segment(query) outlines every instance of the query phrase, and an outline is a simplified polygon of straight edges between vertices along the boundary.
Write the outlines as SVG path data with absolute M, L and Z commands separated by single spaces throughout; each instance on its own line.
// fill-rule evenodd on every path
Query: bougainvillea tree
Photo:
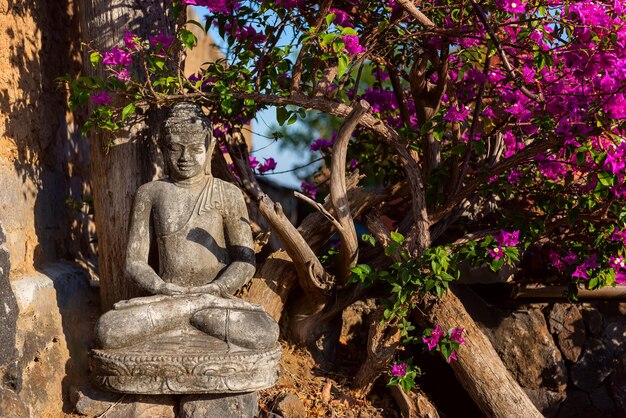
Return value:
M 157 33 L 145 39 L 128 32 L 114 50 L 91 52 L 91 64 L 105 68 L 106 78 L 83 77 L 70 82 L 73 106 L 92 104 L 87 127 L 115 131 L 131 121 L 140 107 L 165 107 L 178 100 L 199 102 L 213 119 L 221 150 L 234 160 L 233 172 L 224 174 L 246 191 L 280 239 L 298 275 L 279 292 L 277 312 L 283 309 L 287 292 L 295 281 L 302 291 L 293 306 L 291 333 L 299 343 L 312 343 L 334 326 L 344 308 L 361 297 L 376 296 L 382 305 L 370 330 L 368 358 L 356 378 L 356 385 L 365 392 L 376 377 L 387 369 L 393 382 L 411 390 L 416 368 L 396 351 L 402 345 L 421 345 L 441 352 L 485 412 L 501 416 L 536 416 L 510 377 L 500 377 L 501 365 L 490 370 L 497 383 L 472 384 L 487 358 L 497 362 L 496 354 L 455 298 L 453 282 L 459 277 L 458 264 L 467 261 L 497 269 L 519 260 L 520 253 L 532 247 L 549 271 L 570 287 L 571 298 L 581 286 L 590 290 L 626 282 L 626 141 L 626 7 L 621 0 L 601 1 L 525 0 L 468 1 L 353 0 L 313 2 L 299 1 L 176 0 L 172 5 L 178 24 L 175 37 Z M 311 150 L 325 158 L 325 175 L 304 183 L 301 196 L 317 209 L 298 229 L 289 224 L 278 206 L 262 193 L 255 179 L 282 162 L 250 160 L 239 128 L 267 106 L 276 106 L 279 123 L 288 124 L 307 119 L 307 109 L 322 112 L 339 127 L 334 133 L 311 144 Z M 182 74 L 185 50 L 196 46 L 191 27 L 215 28 L 228 44 L 227 60 L 205 64 L 200 72 L 186 79 Z M 205 6 L 210 11 L 205 22 L 184 21 L 184 6 Z M 338 250 L 323 248 L 335 230 L 341 238 Z M 371 234 L 357 238 L 353 221 L 365 223 Z

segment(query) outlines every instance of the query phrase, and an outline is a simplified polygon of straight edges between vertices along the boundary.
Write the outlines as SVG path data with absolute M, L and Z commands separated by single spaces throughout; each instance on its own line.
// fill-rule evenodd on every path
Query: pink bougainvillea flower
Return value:
M 134 50 L 138 49 L 140 38 L 135 35 L 135 34 L 129 31 L 126 31 L 123 39 L 125 47 L 130 50 Z
M 462 105 L 455 105 L 450 108 L 444 117 L 444 120 L 449 121 L 457 121 L 461 122 L 466 120 L 470 114 L 471 110 L 468 106 Z
M 330 140 L 326 140 L 322 138 L 317 138 L 310 146 L 310 150 L 313 151 L 318 151 L 323 149 L 332 147 L 334 141 Z
M 456 341 L 460 344 L 466 343 L 465 342 L 465 341 L 462 337 L 462 336 L 464 329 L 462 328 L 456 328 L 451 331 L 451 334 L 450 339 Z
M 107 105 L 112 101 L 111 97 L 108 92 L 104 91 L 103 91 L 96 94 L 92 95 L 89 99 L 90 102 L 100 105 Z
M 515 169 L 512 169 L 510 173 L 507 176 L 507 181 L 511 184 L 513 185 L 518 183 L 519 181 L 523 176 L 523 174 L 519 171 Z
M 334 14 L 335 16 L 333 23 L 340 26 L 345 27 L 353 27 L 353 25 L 350 17 L 347 12 L 335 8 L 331 8 L 330 10 L 329 8 L 329 14 Z
M 262 164 L 258 167 L 258 171 L 260 174 L 264 174 L 266 172 L 273 170 L 277 167 L 277 165 L 276 161 L 272 158 L 267 158 L 269 159 L 265 159 L 264 163 Z
M 115 74 L 119 81 L 124 82 L 128 82 L 126 81 L 130 80 L 130 74 L 128 69 L 127 68 L 123 68 L 118 71 L 115 72 Z
M 304 7 L 302 6 L 306 5 L 306 0 L 276 0 L 276 6 L 280 7 L 284 7 L 286 9 L 290 9 Z
M 405 363 L 400 363 L 398 364 L 394 364 L 392 367 L 392 376 L 397 377 L 402 377 L 406 375 L 407 364 Z
M 115 46 L 113 49 L 104 53 L 104 57 L 102 63 L 106 65 L 117 66 L 117 65 L 127 67 L 131 64 L 132 60 L 132 56 L 131 52 L 123 50 Z
M 453 349 L 450 355 L 447 359 L 447 361 L 449 364 L 452 360 L 457 361 L 458 359 L 455 351 Z
M 516 246 L 519 241 L 519 230 L 514 231 L 512 232 L 508 232 L 502 229 L 499 234 L 494 237 L 496 242 L 501 246 Z
M 150 43 L 151 45 L 156 47 L 160 44 L 164 50 L 170 47 L 173 41 L 173 37 L 172 35 L 168 35 L 161 33 L 160 33 L 155 36 L 151 36 L 149 37 Z
M 493 249 L 487 249 L 488 253 L 496 260 L 497 260 L 501 259 L 503 255 L 503 251 L 501 246 L 499 246 Z
M 249 166 L 254 170 L 260 164 L 258 160 L 254 156 L 250 156 L 249 159 Z
M 345 47 L 345 51 L 349 54 L 354 55 L 367 51 L 359 42 L 359 38 L 355 35 L 342 35 Z
M 589 277 L 586 268 L 585 264 L 584 263 L 576 267 L 575 271 L 572 273 L 572 277 L 581 278 L 585 280 L 589 280 Z
M 302 182 L 300 187 L 303 194 L 311 198 L 311 199 L 315 199 L 317 194 L 317 190 L 314 184 L 307 182 Z
M 429 351 L 436 347 L 441 337 L 443 336 L 443 332 L 438 324 L 437 324 L 435 328 L 431 331 L 431 333 L 430 337 L 423 337 L 423 342 L 428 345 L 427 346 Z
M 501 0 L 497 2 L 501 8 L 508 12 L 513 13 L 526 13 L 526 2 L 521 0 Z
M 564 272 L 567 266 L 560 256 L 560 254 L 555 251 L 550 251 L 548 254 L 548 258 L 549 260 L 556 269 L 560 272 Z

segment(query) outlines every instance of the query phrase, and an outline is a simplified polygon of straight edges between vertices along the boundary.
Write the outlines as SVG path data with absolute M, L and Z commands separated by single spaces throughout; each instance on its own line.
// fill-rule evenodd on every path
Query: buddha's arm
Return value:
M 232 295 L 251 279 L 255 271 L 255 256 L 253 248 L 253 239 L 246 206 L 240 190 L 232 186 L 225 190 L 228 207 L 223 220 L 226 243 L 229 253 L 230 263 L 222 273 L 211 283 L 194 289 L 193 291 L 214 293 L 217 289 L 223 295 Z
M 148 258 L 150 243 L 150 220 L 152 205 L 152 200 L 145 184 L 137 190 L 133 202 L 130 222 L 125 264 L 125 271 L 127 276 L 138 284 L 142 288 L 152 294 L 162 293 L 160 290 L 165 283 L 148 264 Z

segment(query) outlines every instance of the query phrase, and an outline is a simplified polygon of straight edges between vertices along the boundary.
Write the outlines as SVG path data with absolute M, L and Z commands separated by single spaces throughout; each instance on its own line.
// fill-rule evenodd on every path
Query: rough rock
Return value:
M 151 396 L 147 395 L 133 395 L 99 391 L 89 387 L 85 387 L 75 391 L 71 396 L 76 403 L 76 410 L 79 414 L 92 417 L 106 414 L 106 418 L 125 418 L 129 417 L 138 418 L 174 418 L 176 415 L 176 400 L 174 397 L 165 395 Z
M 536 389 L 541 388 L 558 392 L 562 392 L 565 388 L 567 380 L 567 371 L 562 357 L 551 335 L 548 331 L 545 319 L 541 311 L 537 309 L 531 309 L 527 311 L 518 311 L 503 319 L 497 327 L 491 331 L 493 336 L 492 342 L 506 366 L 523 388 Z
M 581 353 L 583 345 L 586 339 L 586 333 L 583 318 L 578 308 L 574 304 L 555 303 L 549 315 L 549 323 L 550 331 L 556 335 L 559 347 L 565 358 L 573 362 L 577 361 Z
M 281 396 L 275 401 L 275 409 L 277 413 L 282 415 L 285 418 L 307 418 L 307 413 L 306 409 L 304 405 L 297 395 L 289 393 Z
M 543 415 L 548 418 L 555 417 L 559 409 L 559 407 L 565 398 L 565 394 L 563 393 L 556 392 L 543 389 L 524 389 L 529 398 L 532 402 Z
M 621 315 L 626 315 L 626 302 L 620 302 L 618 305 L 618 310 Z
M 0 391 L 9 390 L 15 392 L 20 392 L 22 380 L 21 371 L 17 368 L 18 353 L 16 346 L 16 336 L 17 328 L 18 308 L 15 296 L 11 288 L 9 279 L 10 265 L 9 253 L 5 244 L 6 239 L 1 223 L 0 226 L 0 324 L 3 324 L 0 328 Z M 0 416 L 4 415 L 0 408 Z
M 622 355 L 615 367 L 611 380 L 611 391 L 617 407 L 621 412 L 622 414 L 626 414 L 626 355 Z
M 570 374 L 573 384 L 589 393 L 593 391 L 603 382 L 605 378 L 611 374 L 612 368 L 612 358 L 611 353 L 607 346 L 602 340 L 596 339 L 591 339 L 586 345 L 583 353 L 579 360 L 570 368 Z
M 603 319 L 602 315 L 598 309 L 594 307 L 590 306 L 585 306 L 582 311 L 582 315 L 586 325 L 591 334 L 595 337 L 600 337 L 603 331 Z
M 608 348 L 615 357 L 618 357 L 626 353 L 626 319 L 619 319 L 614 321 L 608 322 L 604 330 L 603 338 Z
M 39 272 L 15 278 L 11 283 L 19 311 L 17 324 L 16 345 L 20 353 L 18 366 L 22 373 L 22 386 L 17 398 L 23 402 L 28 413 L 21 416 L 42 417 L 53 417 L 62 416 L 62 409 L 71 410 L 69 391 L 70 387 L 87 378 L 88 371 L 87 352 L 90 346 L 93 326 L 99 312 L 98 294 L 97 289 L 90 287 L 89 276 L 82 267 L 70 263 L 58 263 L 41 266 Z
M 591 393 L 589 396 L 593 407 L 605 414 L 613 412 L 615 409 L 615 405 L 607 390 L 606 386 L 602 385 Z
M 204 418 L 208 417 L 233 418 L 249 418 L 256 417 L 258 413 L 258 396 L 257 392 L 252 392 L 243 394 L 227 395 L 220 394 L 212 395 L 189 395 L 183 396 L 180 402 L 179 418 Z
M 558 418 L 588 418 L 585 414 L 585 409 L 591 405 L 590 399 L 586 393 L 577 389 L 570 389 L 566 391 L 566 397 L 561 406 L 557 415 Z

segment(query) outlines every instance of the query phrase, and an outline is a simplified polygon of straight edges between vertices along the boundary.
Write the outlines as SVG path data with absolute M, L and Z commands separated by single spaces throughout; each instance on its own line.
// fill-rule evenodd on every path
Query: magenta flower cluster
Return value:
M 397 377 L 402 377 L 406 375 L 407 368 L 407 364 L 405 363 L 395 363 L 392 367 L 392 376 Z
M 449 336 L 445 334 L 438 323 L 435 328 L 431 330 L 429 337 L 423 337 L 423 343 L 427 345 L 428 350 L 431 351 L 439 346 L 440 344 L 448 342 L 454 342 L 459 345 L 465 343 L 462 335 L 464 330 L 463 328 L 457 328 L 449 330 Z M 448 363 L 453 360 L 458 360 L 456 351 L 453 348 L 447 358 Z
M 494 238 L 498 246 L 492 249 L 487 249 L 488 253 L 495 259 L 498 260 L 502 258 L 504 254 L 503 247 L 516 247 L 519 241 L 519 235 L 520 231 L 518 230 L 512 232 L 508 232 L 502 229 Z

